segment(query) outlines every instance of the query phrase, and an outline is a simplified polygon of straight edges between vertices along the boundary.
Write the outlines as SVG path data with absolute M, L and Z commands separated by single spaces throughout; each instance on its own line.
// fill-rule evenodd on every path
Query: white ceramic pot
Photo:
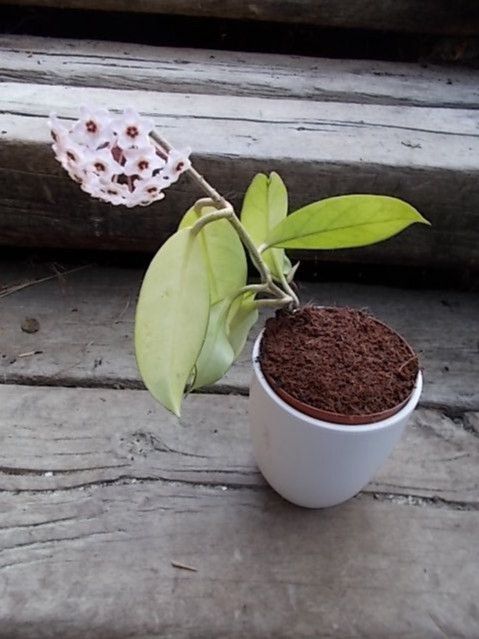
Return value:
M 354 496 L 368 483 L 389 455 L 403 432 L 410 416 L 417 404 L 422 390 L 422 375 L 420 371 L 413 392 L 407 404 L 393 416 L 373 424 L 356 426 L 334 424 L 309 417 L 287 404 L 273 391 L 263 375 L 258 360 L 261 335 L 256 341 L 253 351 L 253 362 L 254 372 L 250 392 L 249 412 L 254 454 L 258 465 L 267 482 L 284 498 L 297 505 L 312 508 L 321 508 L 336 505 Z

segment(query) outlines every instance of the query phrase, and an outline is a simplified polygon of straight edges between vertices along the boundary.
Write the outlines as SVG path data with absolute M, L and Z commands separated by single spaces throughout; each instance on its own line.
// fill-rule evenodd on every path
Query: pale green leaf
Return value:
M 234 359 L 237 359 L 244 347 L 249 333 L 251 329 L 258 319 L 258 311 L 256 302 L 252 293 L 246 292 L 234 300 L 229 311 L 227 323 L 227 335 L 234 352 Z
M 213 305 L 229 296 L 247 283 L 247 263 L 244 248 L 236 232 L 227 220 L 218 220 L 207 225 L 198 233 L 201 243 L 209 280 L 211 303 Z M 186 212 L 180 223 L 179 229 L 192 227 L 201 215 L 192 208 Z M 217 210 L 212 207 L 203 207 L 201 217 Z
M 398 233 L 415 222 L 429 224 L 415 208 L 403 201 L 392 197 L 373 195 L 347 195 L 330 198 L 313 203 L 291 214 L 271 231 L 265 241 L 267 246 L 301 249 L 337 249 L 369 245 L 386 239 Z
M 286 280 L 290 285 L 293 281 L 300 264 L 299 260 L 294 266 L 291 266 L 291 268 L 287 274 L 286 272 Z
M 153 396 L 167 408 L 178 415 L 185 387 L 203 344 L 208 323 L 210 304 L 208 277 L 204 262 L 204 254 L 198 237 L 194 236 L 189 228 L 177 232 L 164 244 L 152 261 L 143 281 L 136 310 L 135 341 L 137 364 L 146 386 Z
M 257 174 L 252 181 L 246 192 L 241 213 L 241 221 L 257 247 L 264 243 L 270 231 L 286 217 L 288 206 L 288 197 L 286 188 L 280 176 L 273 171 L 268 178 L 265 174 Z M 261 255 L 276 279 L 281 279 L 282 275 L 290 269 L 291 265 L 283 249 L 268 249 Z
M 250 330 L 258 318 L 258 312 L 253 293 L 247 292 L 240 296 L 233 296 L 215 305 L 211 309 L 206 339 L 196 365 L 196 373 L 192 388 L 196 389 L 215 382 L 223 377 L 240 354 L 244 346 Z
M 196 363 L 194 380 L 192 386 L 194 390 L 213 383 L 222 378 L 234 362 L 235 356 L 233 349 L 226 335 L 226 321 L 231 303 L 231 299 L 228 298 L 211 306 L 208 327 L 205 340 L 200 354 Z

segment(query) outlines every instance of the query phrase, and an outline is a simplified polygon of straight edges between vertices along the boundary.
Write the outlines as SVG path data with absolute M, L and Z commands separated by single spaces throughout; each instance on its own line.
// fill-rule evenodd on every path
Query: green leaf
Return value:
M 392 197 L 360 194 L 362 195 L 349 195 L 330 198 L 313 203 L 291 214 L 270 232 L 264 244 L 271 246 L 300 249 L 337 249 L 369 245 L 386 239 L 398 233 L 415 222 L 429 224 L 415 208 L 403 201 Z
M 193 235 L 189 228 L 177 232 L 163 245 L 151 263 L 143 281 L 136 310 L 135 341 L 137 364 L 146 386 L 153 396 L 167 408 L 179 416 L 181 402 L 186 384 L 202 347 L 208 323 L 210 304 L 208 276 L 204 262 L 204 255 L 199 237 Z
M 235 230 L 227 220 L 218 220 L 206 225 L 198 234 L 201 244 L 209 280 L 211 303 L 213 305 L 224 299 L 246 284 L 247 274 L 247 263 L 244 248 Z M 179 230 L 193 226 L 198 219 L 209 213 L 216 211 L 214 207 L 203 207 L 201 216 L 193 207 L 187 211 L 180 223 Z
M 207 332 L 206 336 L 202 349 L 195 366 L 196 371 L 192 388 L 197 389 L 213 383 L 222 378 L 234 362 L 235 354 L 226 334 L 226 321 L 231 303 L 231 299 L 228 298 L 216 304 L 211 307 Z
M 252 181 L 246 192 L 241 213 L 241 221 L 257 247 L 263 244 L 271 230 L 286 217 L 288 208 L 288 199 L 287 190 L 280 176 L 273 171 L 268 178 L 265 174 L 257 174 Z M 291 265 L 283 249 L 268 249 L 262 255 L 264 260 L 276 279 L 281 279 L 282 274 L 290 270 Z
M 253 293 L 248 292 L 238 297 L 233 296 L 215 305 L 211 309 L 210 316 L 206 338 L 201 352 L 196 364 L 196 373 L 192 388 L 196 389 L 215 382 L 223 377 L 240 354 L 244 346 L 251 328 L 258 318 L 258 312 Z
M 249 332 L 258 319 L 258 312 L 257 305 L 254 298 L 254 294 L 250 292 L 246 292 L 234 300 L 229 311 L 227 322 L 227 335 L 234 352 L 234 361 L 238 358 L 245 345 Z

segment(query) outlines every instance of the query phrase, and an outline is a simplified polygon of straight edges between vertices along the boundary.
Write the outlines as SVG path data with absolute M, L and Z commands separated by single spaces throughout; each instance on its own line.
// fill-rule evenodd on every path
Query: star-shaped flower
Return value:
M 55 156 L 72 179 L 79 183 L 82 189 L 93 197 L 117 205 L 123 205 L 128 207 L 145 206 L 164 197 L 164 189 L 177 180 L 181 174 L 190 168 L 189 149 L 167 151 L 158 147 L 149 135 L 153 125 L 150 121 L 140 117 L 134 110 L 127 109 L 122 116 L 114 118 L 106 111 L 84 108 L 81 112 L 81 117 L 69 130 L 60 122 L 56 115 L 52 114 L 49 121 L 53 142 L 52 146 Z
M 154 128 L 154 124 L 151 120 L 140 117 L 138 113 L 132 109 L 125 109 L 122 117 L 115 120 L 112 125 L 113 130 L 117 137 L 117 145 L 124 150 L 134 147 L 144 147 L 150 144 L 149 135 Z

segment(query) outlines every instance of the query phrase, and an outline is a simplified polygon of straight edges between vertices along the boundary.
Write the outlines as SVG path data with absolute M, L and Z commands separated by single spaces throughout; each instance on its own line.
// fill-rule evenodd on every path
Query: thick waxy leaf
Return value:
M 198 234 L 202 247 L 209 280 L 211 303 L 213 305 L 227 297 L 246 284 L 247 274 L 247 263 L 244 248 L 236 232 L 227 220 L 218 220 L 205 226 Z M 179 229 L 191 227 L 201 216 L 192 207 L 184 216 L 180 224 Z M 201 217 L 216 210 L 212 207 L 203 207 Z
M 185 387 L 203 344 L 208 324 L 210 301 L 208 277 L 204 262 L 204 255 L 199 237 L 193 235 L 189 228 L 177 232 L 164 244 L 151 263 L 143 281 L 136 310 L 135 337 L 136 356 L 139 370 L 146 386 L 153 396 L 167 408 L 178 415 Z
M 246 191 L 241 214 L 241 221 L 257 247 L 263 244 L 271 230 L 286 217 L 288 206 L 288 197 L 286 188 L 278 173 L 272 172 L 268 178 L 265 174 L 257 174 Z M 267 249 L 262 256 L 275 279 L 280 279 L 282 275 L 290 270 L 291 264 L 282 249 Z
M 258 318 L 258 309 L 252 293 L 248 292 L 235 299 L 232 305 L 228 316 L 227 335 L 234 352 L 235 361 L 243 349 L 250 331 Z
M 211 307 L 208 326 L 205 340 L 200 354 L 196 363 L 194 381 L 192 385 L 192 389 L 197 389 L 213 383 L 222 378 L 234 362 L 235 354 L 226 334 L 226 322 L 231 302 L 230 297 L 216 304 Z
M 236 292 L 246 284 L 247 276 L 247 263 L 243 246 L 236 232 L 227 220 L 218 220 L 205 226 L 197 235 L 200 239 L 209 281 L 211 305 L 206 337 L 195 367 L 192 388 L 196 389 L 215 382 L 225 374 L 234 361 L 235 356 L 226 334 L 226 325 L 232 299 Z M 180 224 L 181 229 L 193 226 L 198 219 L 216 210 L 212 207 L 203 207 L 200 214 L 193 208 L 186 213 Z
M 269 246 L 302 249 L 337 249 L 369 245 L 391 237 L 415 222 L 429 224 L 412 206 L 396 198 L 374 195 L 347 195 L 330 198 L 313 203 L 291 214 L 270 232 L 265 242 Z
M 250 330 L 258 318 L 258 312 L 253 293 L 247 293 L 235 298 L 231 297 L 216 304 L 211 309 L 206 338 L 195 368 L 195 377 L 192 388 L 196 389 L 215 382 L 223 377 L 240 354 L 244 346 Z

